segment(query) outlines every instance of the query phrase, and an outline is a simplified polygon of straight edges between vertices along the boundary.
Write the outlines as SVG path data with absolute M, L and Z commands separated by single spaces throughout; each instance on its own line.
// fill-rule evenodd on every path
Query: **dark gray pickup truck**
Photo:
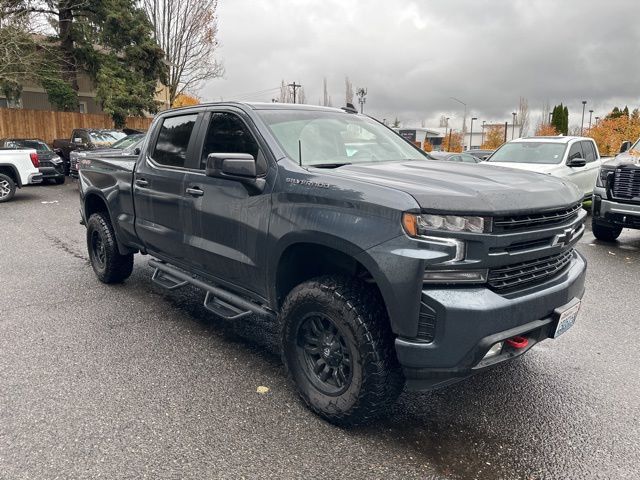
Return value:
M 393 403 L 403 388 L 424 390 L 446 385 L 519 356 L 544 339 L 557 337 L 574 324 L 584 290 L 586 261 L 574 248 L 585 228 L 581 193 L 573 186 L 551 176 L 483 165 L 433 161 L 379 122 L 354 111 L 297 105 L 220 103 L 167 111 L 157 116 L 136 159 L 105 159 L 86 154 L 79 172 L 81 209 L 92 267 L 104 283 L 122 282 L 132 273 L 134 253 L 150 254 L 154 282 L 171 290 L 190 284 L 205 291 L 204 306 L 232 322 L 257 314 L 280 324 L 283 361 L 304 402 L 314 411 L 335 424 L 355 424 L 374 418 Z

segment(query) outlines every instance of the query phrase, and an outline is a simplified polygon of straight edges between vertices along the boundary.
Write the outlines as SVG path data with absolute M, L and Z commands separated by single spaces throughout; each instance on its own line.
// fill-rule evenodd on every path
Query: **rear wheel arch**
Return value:
M 21 188 L 22 186 L 21 180 L 17 170 L 15 166 L 13 165 L 2 164 L 0 167 L 0 174 L 6 175 L 12 179 L 17 186 Z
M 109 209 L 107 204 L 103 197 L 95 193 L 90 193 L 85 196 L 84 202 L 84 206 L 85 216 L 88 221 L 92 214 L 101 212 L 106 214 L 111 223 L 111 217 Z
M 117 229 L 112 216 L 107 202 L 103 196 L 95 192 L 85 193 L 84 202 L 84 217 L 87 222 L 91 216 L 96 213 L 100 213 L 104 215 L 105 220 L 109 222 L 113 228 L 116 241 L 120 254 L 125 255 L 132 253 L 138 253 L 137 249 L 128 247 L 120 240 Z

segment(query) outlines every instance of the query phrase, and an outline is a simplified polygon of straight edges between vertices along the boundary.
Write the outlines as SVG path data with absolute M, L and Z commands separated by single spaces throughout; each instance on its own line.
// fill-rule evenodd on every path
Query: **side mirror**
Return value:
M 141 152 L 141 148 L 139 147 L 135 147 L 133 151 L 133 155 L 138 156 L 139 156 Z
M 567 166 L 572 167 L 582 167 L 586 165 L 586 161 L 584 158 L 578 157 L 573 157 L 575 158 L 571 159 L 567 162 Z
M 79 145 L 83 143 L 82 140 L 83 139 L 79 137 L 75 137 L 74 139 L 73 137 L 73 143 Z
M 627 141 L 622 142 L 621 146 L 620 147 L 619 153 L 623 153 L 627 151 L 631 148 L 632 144 L 632 142 L 627 140 Z
M 265 179 L 257 177 L 256 161 L 252 155 L 240 153 L 213 153 L 208 155 L 206 165 L 205 174 L 210 177 L 219 178 L 237 181 L 250 186 L 260 191 L 262 191 L 266 183 Z

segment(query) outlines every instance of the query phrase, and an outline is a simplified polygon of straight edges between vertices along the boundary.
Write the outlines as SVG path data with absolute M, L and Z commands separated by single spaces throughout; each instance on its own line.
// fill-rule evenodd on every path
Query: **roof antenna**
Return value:
M 302 154 L 301 145 L 301 141 L 299 138 L 298 142 L 298 146 L 299 160 L 299 166 L 302 167 Z

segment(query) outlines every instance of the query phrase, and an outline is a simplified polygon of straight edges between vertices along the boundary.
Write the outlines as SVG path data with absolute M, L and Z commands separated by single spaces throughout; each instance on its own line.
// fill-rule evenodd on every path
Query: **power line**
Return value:
M 263 95 L 280 89 L 281 87 L 278 86 L 273 88 L 243 93 L 231 95 L 226 95 L 226 98 L 235 99 L 240 99 L 248 97 L 250 97 L 258 95 Z

